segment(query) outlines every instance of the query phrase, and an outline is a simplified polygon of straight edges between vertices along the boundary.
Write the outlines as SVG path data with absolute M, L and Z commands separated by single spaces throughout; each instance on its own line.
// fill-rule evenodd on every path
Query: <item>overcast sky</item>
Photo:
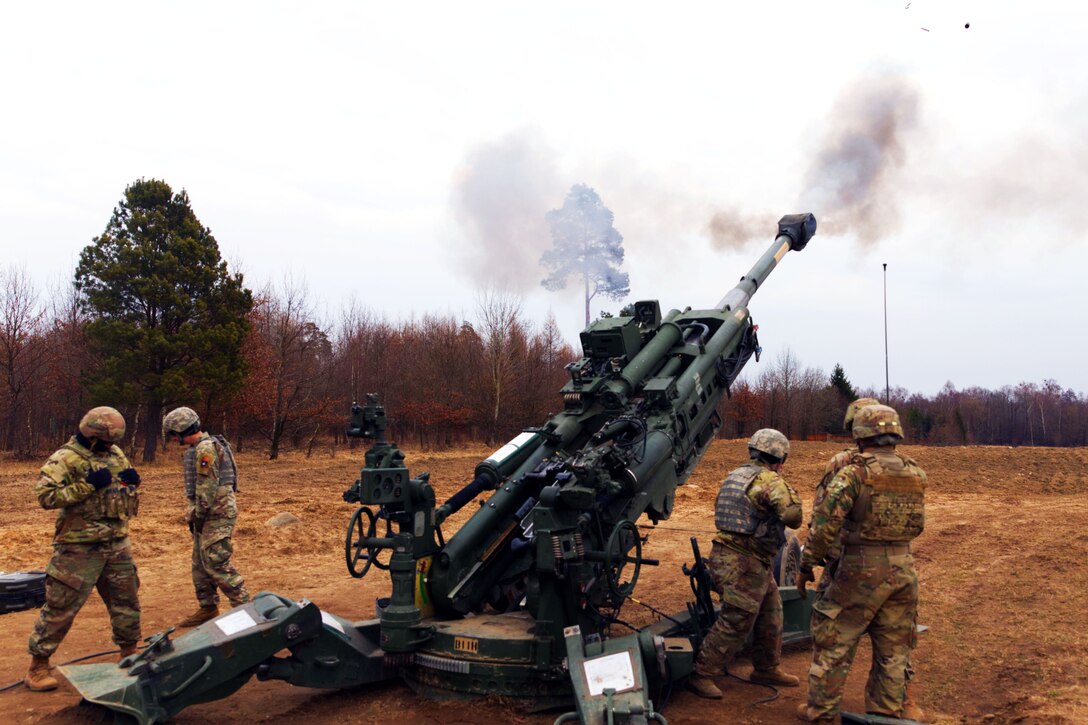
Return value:
M 625 243 L 633 299 L 658 298 L 664 307 L 711 307 L 771 242 L 781 214 L 811 210 L 821 226 L 805 252 L 788 255 L 750 304 L 768 362 L 788 347 L 804 365 L 829 369 L 840 362 L 855 385 L 884 387 L 882 264 L 886 262 L 891 384 L 931 395 L 950 380 L 958 388 L 1056 380 L 1065 387 L 1088 391 L 1085 264 L 1088 260 L 1088 50 L 1085 5 L 1073 2 L 811 1 L 793 3 L 645 3 L 629 2 L 363 3 L 355 2 L 19 3 L 6 5 L 0 25 L 0 244 L 5 265 L 25 268 L 42 287 L 70 278 L 81 248 L 102 232 L 126 185 L 139 178 L 159 178 L 189 193 L 195 212 L 253 287 L 290 276 L 307 284 L 332 320 L 349 299 L 396 320 L 434 312 L 472 319 L 481 286 L 504 287 L 523 296 L 526 314 L 540 322 L 551 310 L 572 343 L 583 325 L 579 287 L 547 293 L 537 261 L 549 242 L 543 218 L 576 182 L 591 185 L 614 214 Z M 593 313 L 620 303 L 595 301 Z

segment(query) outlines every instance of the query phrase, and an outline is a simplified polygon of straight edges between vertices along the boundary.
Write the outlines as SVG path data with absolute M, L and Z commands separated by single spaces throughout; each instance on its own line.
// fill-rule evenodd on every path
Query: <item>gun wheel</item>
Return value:
M 797 574 L 800 570 L 801 550 L 799 539 L 794 531 L 786 529 L 787 540 L 780 548 L 773 562 L 772 571 L 779 586 L 794 586 Z
M 345 546 L 346 563 L 349 574 L 356 579 L 364 577 L 372 565 L 383 570 L 389 569 L 389 564 L 379 560 L 378 555 L 385 548 L 371 543 L 377 536 L 377 518 L 368 507 L 360 507 L 354 512 L 348 525 Z M 391 531 L 391 523 L 386 519 L 387 536 Z
M 608 587 L 612 594 L 621 601 L 633 593 L 642 566 L 642 542 L 637 528 L 634 523 L 628 520 L 622 520 L 616 524 L 609 537 L 605 549 L 605 576 Z

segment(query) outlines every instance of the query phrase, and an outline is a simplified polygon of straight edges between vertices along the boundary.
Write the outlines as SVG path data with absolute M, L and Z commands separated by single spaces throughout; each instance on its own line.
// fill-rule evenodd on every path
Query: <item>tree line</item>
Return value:
M 125 443 L 145 461 L 153 460 L 162 443 L 160 429 L 163 413 L 179 404 L 195 408 L 209 430 L 226 433 L 239 449 L 256 448 L 275 459 L 283 450 L 354 445 L 343 436 L 350 404 L 378 392 L 391 417 L 390 434 L 405 445 L 443 447 L 474 441 L 499 444 L 527 426 L 538 425 L 561 406 L 558 392 L 567 377 L 564 366 L 579 355 L 562 337 L 554 318 L 538 324 L 527 318 L 516 295 L 496 290 L 480 291 L 473 320 L 433 315 L 398 322 L 353 303 L 331 320 L 320 314 L 306 286 L 289 280 L 254 291 L 222 260 L 214 235 L 199 222 L 184 191 L 175 194 L 164 181 L 140 179 L 129 186 L 102 233 L 83 249 L 71 284 L 43 293 L 22 269 L 0 266 L 0 450 L 17 457 L 37 457 L 71 435 L 85 409 L 106 403 L 122 410 L 132 433 Z M 899 410 L 910 442 L 934 444 L 1088 445 L 1088 398 L 1049 380 L 994 389 L 947 387 L 930 397 L 893 388 L 889 402 Z M 750 366 L 720 406 L 723 437 L 745 437 L 760 427 L 776 427 L 793 440 L 839 434 L 846 403 L 862 394 L 882 398 L 878 391 L 855 390 L 840 366 L 830 373 L 803 365 L 789 349 L 772 361 Z
M 848 402 L 860 397 L 874 397 L 898 410 L 908 443 L 941 445 L 1088 446 L 1088 397 L 1048 379 L 1039 384 L 1024 382 L 992 390 L 975 386 L 958 391 L 950 381 L 936 395 L 928 396 L 897 387 L 891 388 L 888 400 L 883 389 L 855 389 L 839 365 L 829 374 L 818 368 L 804 367 L 788 348 L 755 375 L 749 370 L 734 384 L 731 396 L 721 403 L 719 411 L 723 419 L 722 436 L 742 437 L 763 426 L 777 428 L 793 439 L 822 439 L 834 435 L 847 436 L 841 425 Z

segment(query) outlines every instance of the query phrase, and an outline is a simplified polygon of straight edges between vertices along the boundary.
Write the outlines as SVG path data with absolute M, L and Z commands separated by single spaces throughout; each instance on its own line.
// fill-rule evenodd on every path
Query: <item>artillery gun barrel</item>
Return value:
M 681 399 L 685 400 L 707 375 L 712 374 L 717 358 L 725 352 L 733 348 L 744 331 L 750 314 L 747 308 L 750 299 L 782 259 L 788 251 L 801 251 L 815 234 L 816 220 L 812 213 L 785 215 L 779 222 L 779 232 L 774 242 L 750 270 L 718 303 L 717 310 L 734 313 L 725 321 L 706 344 L 706 353 L 685 370 L 677 380 L 677 390 Z
M 687 397 L 700 380 L 710 372 L 717 357 L 734 346 L 737 339 L 743 332 L 748 316 L 747 306 L 751 298 L 789 250 L 801 251 L 816 232 L 816 219 L 811 213 L 785 215 L 780 221 L 776 239 L 745 276 L 724 296 L 715 309 L 722 312 L 736 311 L 734 316 L 721 326 L 706 345 L 708 355 L 702 356 L 703 364 L 689 366 L 677 381 L 677 387 L 682 399 Z M 663 319 L 655 336 L 624 368 L 616 380 L 609 386 L 624 396 L 652 375 L 672 375 L 681 363 L 677 359 L 668 360 L 667 352 L 683 338 L 684 331 L 676 321 L 683 314 L 674 308 Z
M 744 277 L 718 302 L 717 309 L 727 311 L 747 306 L 751 298 L 788 251 L 799 251 L 803 249 L 816 231 L 816 219 L 811 213 L 785 215 L 779 222 L 779 231 L 775 241 Z

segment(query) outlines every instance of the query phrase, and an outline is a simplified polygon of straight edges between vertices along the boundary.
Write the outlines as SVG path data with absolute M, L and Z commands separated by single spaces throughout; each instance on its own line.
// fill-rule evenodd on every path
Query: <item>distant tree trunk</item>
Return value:
M 313 450 L 319 430 L 319 426 L 315 425 L 313 431 L 308 440 L 307 448 L 306 453 L 306 458 L 311 458 Z
M 273 425 L 270 447 L 269 460 L 277 460 L 281 441 L 286 422 L 284 419 L 276 418 Z
M 588 272 L 583 275 L 584 279 L 585 312 L 585 326 L 588 327 L 590 322 L 590 304 L 589 281 Z
M 161 432 L 161 423 L 163 406 L 161 402 L 154 400 L 148 400 L 145 405 L 146 418 L 143 422 L 144 446 L 142 460 L 145 464 L 154 462 Z

